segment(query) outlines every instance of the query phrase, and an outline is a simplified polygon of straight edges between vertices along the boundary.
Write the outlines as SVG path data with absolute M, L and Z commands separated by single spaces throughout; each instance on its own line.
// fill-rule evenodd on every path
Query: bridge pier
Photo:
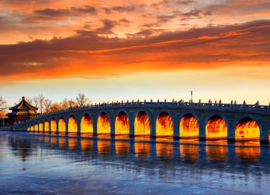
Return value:
M 129 120 L 129 133 L 130 137 L 135 137 L 135 130 L 134 125 L 135 121 L 132 119 L 135 117 L 131 117 Z
M 206 139 L 206 132 L 205 127 L 204 120 L 199 119 L 198 121 L 199 125 L 199 141 L 205 141 Z
M 174 120 L 173 127 L 173 131 L 174 129 L 173 134 L 173 139 L 179 139 L 180 138 L 179 129 L 179 125 L 177 120 Z
M 150 120 L 150 137 L 152 138 L 156 138 L 156 121 L 154 117 L 148 116 Z

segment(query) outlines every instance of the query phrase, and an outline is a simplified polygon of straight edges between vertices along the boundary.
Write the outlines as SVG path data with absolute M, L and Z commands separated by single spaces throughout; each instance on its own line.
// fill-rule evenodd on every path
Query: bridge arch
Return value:
M 46 118 L 44 122 L 44 132 L 49 132 L 50 130 L 49 120 Z
M 61 134 L 66 133 L 66 122 L 64 116 L 60 115 L 58 122 L 58 133 L 63 133 Z
M 27 131 L 31 131 L 31 128 L 29 124 L 27 126 Z
M 172 116 L 173 116 L 170 112 L 166 110 L 162 110 L 156 117 L 156 136 L 159 137 L 173 137 L 174 133 L 174 120 Z
M 68 133 L 78 133 L 78 125 L 76 117 L 74 113 L 72 113 L 69 115 L 68 122 Z
M 263 135 L 263 130 L 261 124 L 257 118 L 252 115 L 248 114 L 244 115 L 242 115 L 237 118 L 234 123 L 233 127 L 234 127 L 233 129 L 235 133 L 235 141 L 243 141 L 254 140 L 258 141 L 260 140 L 260 136 Z
M 31 124 L 31 129 L 30 129 L 32 133 L 34 130 L 34 126 L 35 125 Z
M 53 116 L 50 122 L 51 123 L 51 127 L 50 131 L 53 132 L 57 132 L 57 122 L 55 118 Z
M 44 128 L 43 130 L 44 127 L 44 124 L 42 120 L 40 120 L 39 125 L 39 132 L 43 132 Z
M 270 144 L 270 122 L 266 127 L 266 128 L 263 133 L 263 135 L 267 138 L 267 142 L 269 142 Z M 261 134 L 260 136 L 262 136 Z
M 109 115 L 106 111 L 102 110 L 103 111 L 100 111 L 98 116 L 97 123 L 97 134 L 110 134 L 111 132 L 111 119 Z
M 212 113 L 205 119 L 204 123 L 205 131 L 205 138 L 208 139 L 227 139 L 230 127 L 229 129 L 229 123 L 227 119 L 223 114 L 219 113 Z
M 128 114 L 124 109 L 120 109 L 118 112 L 117 116 L 115 118 L 115 135 L 129 135 L 130 133 L 130 118 Z
M 181 114 L 179 120 L 178 118 L 179 124 L 179 134 L 180 138 L 197 138 L 199 137 L 200 125 L 200 121 L 196 113 L 192 112 L 185 112 Z
M 36 131 L 34 132 L 39 131 L 38 124 L 39 123 L 35 122 L 34 131 Z
M 150 136 L 151 134 L 151 119 L 149 114 L 146 110 L 142 109 L 142 110 L 137 111 L 135 115 L 134 124 L 134 135 L 137 136 Z
M 81 126 L 80 124 L 81 130 L 81 134 L 88 133 L 92 133 L 94 132 L 93 121 L 93 117 L 87 112 L 85 112 L 81 118 Z

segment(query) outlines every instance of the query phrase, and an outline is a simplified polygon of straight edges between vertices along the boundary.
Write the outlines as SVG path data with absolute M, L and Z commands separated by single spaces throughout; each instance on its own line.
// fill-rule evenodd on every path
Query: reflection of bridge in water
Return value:
M 129 159 L 143 159 L 147 158 L 154 159 L 167 160 L 171 159 L 172 161 L 177 159 L 176 163 L 188 163 L 211 164 L 220 168 L 223 166 L 224 170 L 229 165 L 235 166 L 238 164 L 262 165 L 268 162 L 264 159 L 269 157 L 268 156 L 268 145 L 260 144 L 261 143 L 252 141 L 244 143 L 227 143 L 226 141 L 212 142 L 214 141 L 201 142 L 197 140 L 188 141 L 188 140 L 177 141 L 168 139 L 134 138 L 122 137 L 118 138 L 117 135 L 113 140 L 108 137 L 101 137 L 95 136 L 84 138 L 84 137 L 54 136 L 41 134 L 31 135 L 38 140 L 43 148 L 51 148 L 60 152 L 60 153 L 67 154 L 69 158 L 73 159 L 84 158 L 84 156 L 91 156 L 91 160 L 98 159 L 108 156 L 113 157 L 117 156 L 121 158 Z M 12 145 L 17 144 L 22 147 L 22 143 L 19 141 L 14 142 L 11 138 Z M 34 149 L 33 147 L 29 147 L 33 153 Z M 29 151 L 27 155 L 31 155 Z M 25 137 L 26 140 L 29 137 Z
M 23 131 L 42 132 L 72 134 L 70 133 L 83 134 L 96 134 L 101 135 L 105 134 L 116 135 L 144 136 L 159 137 L 190 138 L 198 138 L 201 140 L 214 140 L 227 139 L 230 141 L 242 141 L 259 140 L 262 142 L 268 142 L 270 123 L 270 110 L 269 106 L 261 106 L 257 103 L 253 105 L 231 103 L 232 104 L 213 103 L 210 101 L 207 103 L 198 103 L 178 101 L 166 102 L 141 102 L 114 103 L 107 103 L 102 104 L 70 109 L 44 114 L 22 123 L 16 124 L 14 129 Z

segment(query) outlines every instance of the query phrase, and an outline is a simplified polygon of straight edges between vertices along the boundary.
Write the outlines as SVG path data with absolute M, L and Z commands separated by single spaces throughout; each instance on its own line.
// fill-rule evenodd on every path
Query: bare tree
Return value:
M 7 108 L 7 103 L 1 95 L 0 97 L 0 111 L 5 111 Z
M 52 101 L 48 99 L 44 99 L 43 105 L 44 103 L 45 112 L 49 112 L 50 109 L 52 105 Z
M 86 105 L 89 100 L 83 93 L 79 93 L 78 96 L 77 98 L 76 96 L 76 99 L 78 106 L 82 107 L 82 106 Z
M 68 101 L 69 107 L 76 107 L 77 105 L 75 101 L 71 99 L 69 100 Z
M 40 94 L 38 97 L 39 103 L 41 114 L 43 113 L 43 106 L 45 105 L 43 105 L 45 98 L 43 95 L 44 94 Z
M 53 112 L 56 111 L 61 110 L 62 107 L 61 104 L 55 103 L 50 107 L 49 112 Z
M 33 104 L 33 99 L 28 97 L 25 98 L 25 99 L 29 104 Z
M 68 109 L 69 107 L 68 99 L 65 98 L 60 104 L 63 110 L 64 109 Z
M 39 108 L 39 101 L 38 97 L 34 97 L 33 99 L 33 103 L 35 107 Z

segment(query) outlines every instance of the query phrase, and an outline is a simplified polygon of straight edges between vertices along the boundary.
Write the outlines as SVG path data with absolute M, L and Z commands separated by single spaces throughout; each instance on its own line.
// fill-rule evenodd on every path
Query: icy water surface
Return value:
M 0 194 L 113 194 L 205 194 L 209 195 L 236 194 L 270 194 L 270 161 L 269 146 L 256 143 L 248 143 L 228 144 L 224 142 L 201 142 L 194 140 L 185 140 L 177 141 L 163 139 L 131 138 L 119 137 L 110 139 L 106 137 L 92 137 L 94 138 L 60 136 L 29 133 L 14 133 L 0 132 Z

